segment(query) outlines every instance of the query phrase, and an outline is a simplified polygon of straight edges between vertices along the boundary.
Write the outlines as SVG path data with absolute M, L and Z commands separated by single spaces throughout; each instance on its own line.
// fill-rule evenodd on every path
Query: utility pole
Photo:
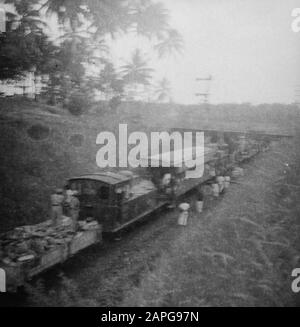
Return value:
M 300 85 L 296 85 L 295 92 L 295 103 L 299 108 L 300 106 Z
M 212 80 L 212 76 L 210 75 L 207 77 L 196 78 L 196 81 L 204 83 L 204 90 L 203 92 L 195 93 L 196 96 L 202 98 L 202 102 L 200 103 L 203 103 L 207 105 L 209 103 L 210 89 L 210 84 Z

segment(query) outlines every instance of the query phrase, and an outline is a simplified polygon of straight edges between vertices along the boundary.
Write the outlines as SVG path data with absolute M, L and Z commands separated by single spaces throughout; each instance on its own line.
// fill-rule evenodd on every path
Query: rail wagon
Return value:
M 71 189 L 78 191 L 80 203 L 80 218 L 93 217 L 103 226 L 103 232 L 115 232 L 149 213 L 162 205 L 157 197 L 155 185 L 149 180 L 142 179 L 135 175 L 124 172 L 117 173 L 109 172 L 85 175 L 73 178 L 69 180 L 68 184 Z

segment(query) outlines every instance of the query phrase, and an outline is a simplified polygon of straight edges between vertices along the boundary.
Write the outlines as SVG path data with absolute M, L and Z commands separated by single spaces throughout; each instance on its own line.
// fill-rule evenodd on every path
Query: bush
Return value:
M 45 140 L 49 137 L 50 131 L 49 127 L 39 124 L 38 124 L 31 126 L 27 131 L 28 136 L 31 138 L 31 139 L 39 141 L 41 140 Z
M 87 96 L 86 96 L 82 94 L 75 94 L 77 95 L 72 95 L 69 100 L 65 105 L 65 106 L 71 114 L 75 116 L 79 116 L 86 112 L 87 112 L 88 109 L 90 105 L 90 101 Z
M 121 102 L 121 97 L 119 96 L 115 96 L 109 101 L 109 105 L 110 109 L 114 111 L 120 106 Z

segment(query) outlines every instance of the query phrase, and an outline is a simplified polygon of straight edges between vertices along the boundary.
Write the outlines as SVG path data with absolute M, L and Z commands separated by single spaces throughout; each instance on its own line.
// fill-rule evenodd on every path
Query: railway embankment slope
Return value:
M 299 203 L 300 193 L 300 138 L 293 140 L 283 140 L 273 145 L 270 151 L 247 165 L 245 176 L 239 179 L 225 196 L 213 203 L 200 215 L 193 213 L 189 225 L 185 228 L 177 228 L 178 235 L 156 263 L 155 269 L 144 274 L 139 286 L 128 293 L 123 305 L 156 306 L 268 306 L 299 305 L 299 298 L 291 290 L 292 277 L 291 272 L 300 265 L 300 245 L 299 241 L 300 231 L 300 207 Z

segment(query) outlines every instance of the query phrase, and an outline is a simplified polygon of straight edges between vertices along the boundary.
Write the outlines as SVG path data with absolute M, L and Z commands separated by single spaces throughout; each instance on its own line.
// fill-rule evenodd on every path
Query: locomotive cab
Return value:
M 104 232 L 116 232 L 153 211 L 159 204 L 156 193 L 156 188 L 152 182 L 148 180 L 140 178 L 129 172 L 126 171 L 117 173 L 106 172 L 97 174 L 86 175 L 70 179 L 68 185 L 70 189 L 78 191 L 80 203 L 80 219 L 84 219 L 88 217 L 93 217 L 101 224 Z
M 89 217 L 95 218 L 103 227 L 103 231 L 109 231 L 115 228 L 118 224 L 120 220 L 120 212 L 119 208 L 123 201 L 128 195 L 130 188 L 130 183 L 131 179 L 130 176 L 126 176 L 118 173 L 105 172 L 105 173 L 92 174 L 71 178 L 68 183 L 69 188 L 78 192 L 80 204 L 80 219 L 85 219 Z

